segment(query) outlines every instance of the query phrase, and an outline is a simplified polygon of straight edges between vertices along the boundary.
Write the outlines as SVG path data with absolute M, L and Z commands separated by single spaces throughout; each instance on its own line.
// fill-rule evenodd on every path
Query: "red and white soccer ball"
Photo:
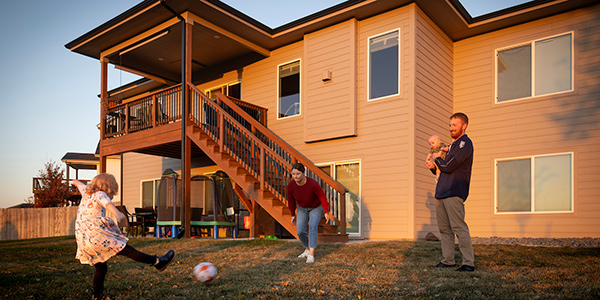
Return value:
M 215 266 L 211 263 L 209 262 L 202 262 L 194 267 L 193 272 L 194 276 L 198 281 L 203 282 L 209 282 L 216 278 L 217 274 L 217 270 Z

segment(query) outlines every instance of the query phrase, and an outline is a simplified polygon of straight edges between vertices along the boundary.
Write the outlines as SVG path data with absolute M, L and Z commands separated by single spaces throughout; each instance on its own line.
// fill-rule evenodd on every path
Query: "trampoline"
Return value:
M 190 223 L 193 233 L 195 229 L 211 228 L 213 240 L 219 238 L 219 227 L 225 227 L 232 228 L 232 237 L 236 238 L 238 233 L 235 217 L 236 206 L 233 195 L 233 191 L 230 179 L 224 171 L 219 171 L 214 174 L 204 175 L 196 175 L 191 177 L 190 188 L 191 193 L 190 197 L 191 217 Z M 173 238 L 177 237 L 180 232 L 182 218 L 185 214 L 182 206 L 181 195 L 181 180 L 178 174 L 171 169 L 167 169 L 163 173 L 159 186 L 157 205 L 157 224 L 156 237 L 160 239 L 163 235 L 163 230 L 170 227 L 169 234 L 164 234 Z

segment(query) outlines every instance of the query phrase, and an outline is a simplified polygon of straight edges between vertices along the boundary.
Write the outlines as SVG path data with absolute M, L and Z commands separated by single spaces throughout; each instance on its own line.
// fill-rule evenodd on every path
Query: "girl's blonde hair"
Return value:
M 112 174 L 106 173 L 102 173 L 95 176 L 87 186 L 86 189 L 86 193 L 91 195 L 96 192 L 101 191 L 105 192 L 107 194 L 111 194 L 116 195 L 118 192 L 118 185 L 115 178 Z

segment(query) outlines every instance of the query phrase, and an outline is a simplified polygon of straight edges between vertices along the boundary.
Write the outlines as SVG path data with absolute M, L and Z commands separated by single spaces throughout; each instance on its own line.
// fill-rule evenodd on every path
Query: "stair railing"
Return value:
M 340 234 L 346 234 L 346 198 L 349 192 L 346 188 L 332 178 L 307 158 L 288 144 L 282 139 L 238 106 L 229 98 L 217 92 L 217 103 L 210 99 L 194 86 L 189 84 L 191 104 L 190 109 L 192 120 L 212 139 L 219 144 L 220 149 L 232 157 L 247 171 L 259 181 L 261 189 L 270 192 L 287 205 L 286 192 L 287 183 L 291 180 L 291 170 L 293 163 L 300 162 L 306 167 L 308 177 L 317 178 L 324 190 L 331 207 L 330 211 L 335 218 L 334 222 L 340 227 Z M 246 122 L 243 126 L 232 114 L 225 111 L 221 106 L 223 104 L 237 115 L 242 117 Z

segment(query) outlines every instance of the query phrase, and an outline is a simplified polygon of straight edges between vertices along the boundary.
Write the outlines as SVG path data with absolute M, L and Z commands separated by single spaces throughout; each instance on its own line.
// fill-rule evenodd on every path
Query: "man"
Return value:
M 462 266 L 456 270 L 474 272 L 474 254 L 469 229 L 464 219 L 465 215 L 464 201 L 466 201 L 469 191 L 473 157 L 473 146 L 472 142 L 465 133 L 468 123 L 468 117 L 463 113 L 454 113 L 450 118 L 450 134 L 454 140 L 444 160 L 440 156 L 440 152 L 429 154 L 426 161 L 426 165 L 435 176 L 437 167 L 441 172 L 436 188 L 435 196 L 436 200 L 436 215 L 441 238 L 443 260 L 435 266 L 441 268 L 455 267 L 454 251 L 456 234 L 459 241 L 459 248 L 463 257 Z

